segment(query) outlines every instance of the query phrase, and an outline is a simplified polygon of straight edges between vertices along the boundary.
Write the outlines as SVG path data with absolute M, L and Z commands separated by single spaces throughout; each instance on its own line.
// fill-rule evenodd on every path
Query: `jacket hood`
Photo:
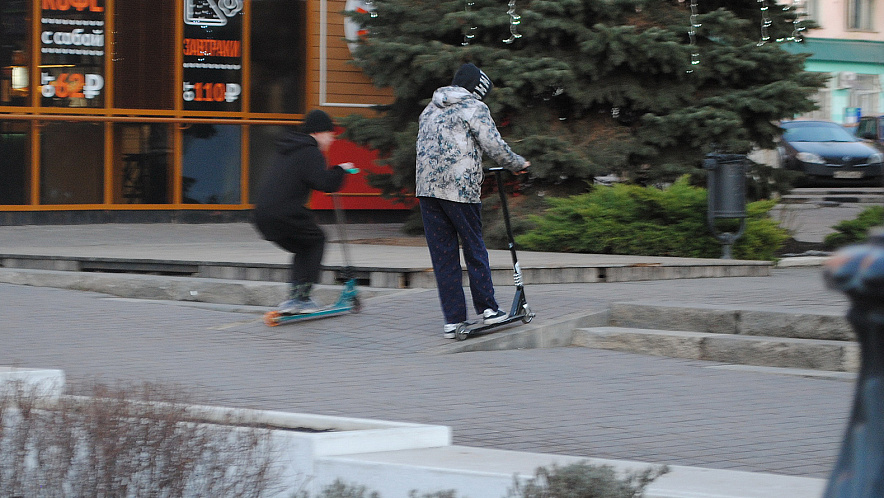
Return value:
M 448 86 L 439 88 L 434 92 L 432 101 L 435 106 L 442 108 L 457 104 L 469 99 L 478 100 L 476 96 L 464 88 L 457 86 Z
M 318 145 L 316 141 L 312 136 L 296 131 L 292 131 L 290 130 L 281 137 L 277 142 L 277 148 L 280 153 L 286 154 L 305 147 L 315 147 Z

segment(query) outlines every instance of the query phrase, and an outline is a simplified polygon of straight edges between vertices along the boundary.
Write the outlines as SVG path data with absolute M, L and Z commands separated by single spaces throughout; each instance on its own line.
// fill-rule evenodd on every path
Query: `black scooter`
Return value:
M 514 284 L 516 289 L 511 308 L 507 317 L 503 321 L 493 324 L 486 324 L 479 322 L 472 323 L 466 322 L 459 325 L 455 331 L 455 337 L 459 342 L 471 336 L 483 335 L 498 327 L 508 325 L 520 320 L 526 324 L 532 321 L 535 315 L 529 308 L 524 291 L 521 269 L 517 257 L 506 197 L 503 176 L 504 168 L 496 167 L 488 170 L 495 172 L 508 239 L 508 247 L 512 258 L 514 274 Z

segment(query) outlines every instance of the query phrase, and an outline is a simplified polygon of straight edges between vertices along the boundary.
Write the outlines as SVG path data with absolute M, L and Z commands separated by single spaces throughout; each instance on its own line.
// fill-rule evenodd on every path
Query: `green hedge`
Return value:
M 880 206 L 872 206 L 859 213 L 855 219 L 843 221 L 832 227 L 836 232 L 830 234 L 825 237 L 824 242 L 825 247 L 829 249 L 835 249 L 846 245 L 865 241 L 868 237 L 869 232 L 871 228 L 884 224 L 884 207 Z
M 717 258 L 722 254 L 721 244 L 714 238 L 707 224 L 707 193 L 705 189 L 691 186 L 685 176 L 666 189 L 619 184 L 609 187 L 598 187 L 589 193 L 569 197 L 548 199 L 549 207 L 544 214 L 530 217 L 534 227 L 516 238 L 520 247 L 528 250 L 582 253 Z M 733 246 L 733 257 L 738 259 L 771 260 L 789 237 L 787 231 L 781 228 L 768 214 L 776 201 L 757 201 L 749 204 L 746 230 Z M 735 232 L 739 224 L 737 220 L 719 220 L 719 231 Z

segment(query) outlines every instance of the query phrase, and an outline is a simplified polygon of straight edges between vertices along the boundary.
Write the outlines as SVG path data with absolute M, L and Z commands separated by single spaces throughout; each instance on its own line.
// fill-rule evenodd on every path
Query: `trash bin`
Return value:
M 708 154 L 704 163 L 704 169 L 708 170 L 707 189 L 707 222 L 716 239 L 723 245 L 722 259 L 731 259 L 731 246 L 744 233 L 747 215 L 746 202 L 746 187 L 747 159 L 745 155 L 737 154 Z M 716 226 L 715 220 L 724 219 L 740 219 L 740 228 L 736 233 L 720 232 Z

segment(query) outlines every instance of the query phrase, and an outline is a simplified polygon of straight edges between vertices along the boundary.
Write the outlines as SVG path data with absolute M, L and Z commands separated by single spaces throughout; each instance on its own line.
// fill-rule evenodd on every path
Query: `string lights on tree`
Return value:
M 770 19 L 769 12 L 769 8 L 767 0 L 758 0 L 760 7 L 761 15 L 762 19 L 761 24 L 761 37 L 756 46 L 761 46 L 767 43 L 770 38 L 768 30 L 772 23 Z
M 804 39 L 802 33 L 805 29 L 802 23 L 802 18 L 805 14 L 803 10 L 804 5 L 803 0 L 792 0 L 791 4 L 783 5 L 782 11 L 795 10 L 792 22 L 792 31 L 789 37 L 776 38 L 775 42 L 788 42 L 801 43 Z M 693 66 L 700 65 L 700 55 L 697 46 L 697 29 L 702 26 L 697 20 L 699 15 L 698 10 L 698 0 L 691 0 L 690 6 L 691 12 L 688 34 L 690 39 L 691 61 L 691 67 L 685 72 L 693 73 Z M 768 0 L 757 0 L 761 15 L 760 38 L 756 45 L 760 47 L 770 41 L 769 28 L 773 25 L 770 16 Z
M 700 64 L 700 55 L 697 47 L 696 38 L 697 29 L 702 25 L 697 22 L 698 16 L 698 5 L 697 0 L 691 0 L 690 9 L 691 7 L 690 24 L 688 34 L 690 39 L 691 61 L 691 67 L 685 72 L 692 73 L 693 71 L 693 67 Z
M 512 44 L 516 40 L 522 36 L 522 35 L 517 32 L 517 28 L 521 21 L 521 16 L 518 15 L 515 8 L 516 2 L 515 0 L 509 0 L 508 6 L 509 8 L 507 13 L 510 17 L 510 37 L 502 41 L 507 44 Z
M 793 0 L 791 5 L 785 5 L 782 11 L 795 10 L 794 16 L 795 16 L 792 22 L 793 26 L 793 30 L 790 36 L 784 39 L 784 41 L 799 43 L 803 42 L 804 39 L 802 33 L 805 29 L 802 23 L 802 18 L 805 14 L 803 0 Z
M 462 46 L 469 46 L 472 39 L 474 39 L 477 28 L 474 24 L 472 26 L 466 29 L 464 33 L 464 41 L 462 42 Z M 471 0 L 466 0 L 465 8 L 465 12 L 469 13 L 474 5 L 474 2 Z

